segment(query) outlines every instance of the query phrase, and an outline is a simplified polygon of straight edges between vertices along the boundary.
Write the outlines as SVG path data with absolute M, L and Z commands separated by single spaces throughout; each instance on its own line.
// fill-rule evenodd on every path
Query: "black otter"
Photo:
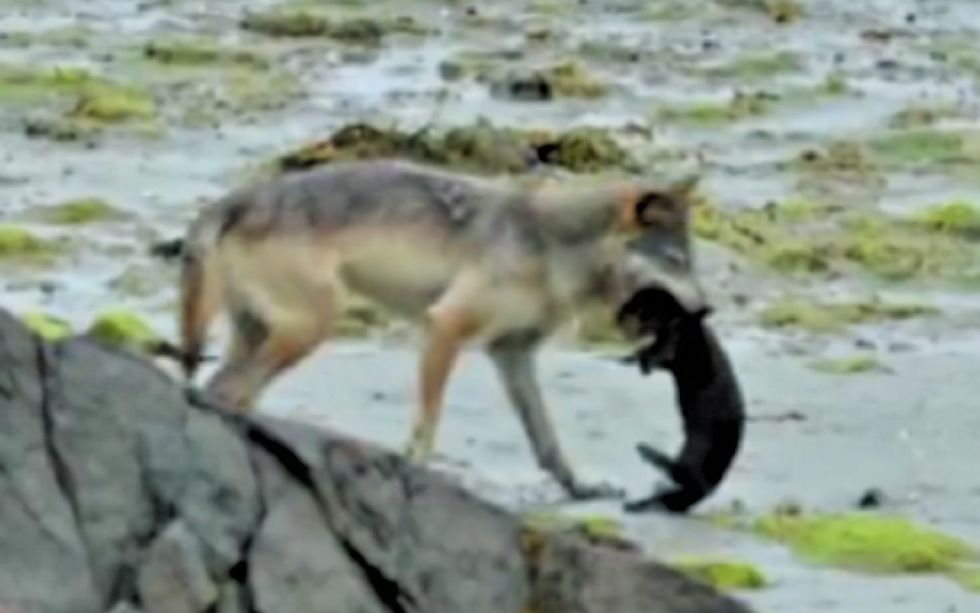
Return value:
M 626 361 L 637 363 L 644 375 L 658 368 L 669 371 L 674 378 L 678 403 L 683 422 L 685 441 L 677 458 L 673 459 L 648 444 L 637 444 L 637 451 L 645 461 L 665 472 L 676 486 L 659 489 L 647 498 L 625 503 L 625 509 L 631 513 L 659 508 L 682 514 L 709 495 L 721 482 L 739 450 L 745 422 L 744 402 L 739 384 L 727 355 L 706 321 L 710 309 L 688 314 L 670 293 L 661 289 L 648 289 L 638 292 L 617 314 L 620 325 L 656 336 L 655 341 L 639 350 Z

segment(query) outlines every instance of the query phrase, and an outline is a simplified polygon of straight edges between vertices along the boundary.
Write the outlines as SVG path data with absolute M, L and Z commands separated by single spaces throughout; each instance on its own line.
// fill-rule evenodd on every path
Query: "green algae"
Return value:
M 68 113 L 68 118 L 98 124 L 150 119 L 155 115 L 156 109 L 152 97 L 138 88 L 128 87 L 80 68 L 56 66 L 47 68 L 7 65 L 0 65 L 0 102 L 34 103 L 74 97 L 75 103 Z
M 825 302 L 789 297 L 775 301 L 763 308 L 759 315 L 759 321 L 766 328 L 793 328 L 802 329 L 812 333 L 835 333 L 853 325 L 890 321 L 898 321 L 939 314 L 935 307 L 929 305 L 909 303 L 891 303 L 878 300 L 847 302 Z
M 327 38 L 346 44 L 366 46 L 378 46 L 387 34 L 396 34 L 423 35 L 432 31 L 409 15 L 400 15 L 389 18 L 379 18 L 363 15 L 356 15 L 339 18 L 332 18 L 315 9 L 296 7 L 279 7 L 266 11 L 250 12 L 241 19 L 240 26 L 244 30 L 274 37 L 309 38 Z
M 104 311 L 97 315 L 86 332 L 87 336 L 98 340 L 108 345 L 140 351 L 146 351 L 157 345 L 160 341 L 159 335 L 139 316 L 133 312 L 121 309 L 113 309 Z
M 932 278 L 955 283 L 970 284 L 980 278 L 980 255 L 976 245 L 971 242 L 970 213 L 959 206 L 940 210 L 924 222 L 923 214 L 906 218 L 848 209 L 838 204 L 811 203 L 805 200 L 794 200 L 757 209 L 726 211 L 711 203 L 704 203 L 694 209 L 694 232 L 700 238 L 720 244 L 774 271 L 792 275 L 837 274 L 851 270 L 869 274 L 883 281 L 895 282 Z M 960 232 L 953 231 L 950 224 L 959 224 Z
M 963 282 L 974 281 L 979 273 L 975 246 L 966 241 L 950 236 L 923 230 L 907 220 L 889 220 L 884 218 L 865 215 L 846 221 L 838 247 L 846 258 L 882 279 L 896 281 L 927 277 L 940 278 Z
M 811 362 L 809 365 L 813 370 L 826 374 L 835 375 L 853 375 L 874 372 L 886 372 L 887 368 L 882 363 L 872 356 L 868 355 L 855 355 L 846 357 L 822 359 Z
M 701 73 L 710 78 L 744 81 L 754 81 L 772 77 L 777 75 L 796 72 L 801 70 L 803 66 L 800 56 L 794 52 L 786 51 L 776 51 L 772 52 L 751 52 L 740 55 L 725 63 L 701 69 Z
M 790 164 L 792 168 L 811 177 L 822 179 L 869 185 L 881 183 L 880 170 L 877 160 L 863 144 L 851 141 L 837 140 L 829 143 L 823 148 L 805 151 Z
M 850 514 L 799 516 L 776 514 L 759 518 L 753 524 L 752 529 L 755 533 L 787 544 L 800 556 L 813 562 L 862 572 L 888 574 L 905 573 L 943 573 L 953 571 L 962 563 L 976 558 L 976 553 L 971 546 L 957 539 L 927 528 L 920 527 L 905 518 L 854 513 Z
M 689 577 L 722 590 L 756 590 L 765 588 L 769 585 L 769 581 L 761 570 L 756 566 L 750 563 L 731 559 L 723 559 L 688 556 L 676 559 L 670 563 L 671 567 Z
M 548 67 L 542 71 L 544 79 L 549 82 L 554 93 L 560 97 L 597 98 L 604 96 L 608 90 L 607 86 L 581 63 L 574 61 L 566 61 Z
M 540 512 L 528 512 L 521 517 L 522 528 L 533 533 L 541 534 L 561 532 L 580 535 L 593 542 L 609 544 L 617 547 L 632 548 L 636 546 L 624 536 L 621 524 L 613 518 L 597 515 L 570 516 L 556 513 Z
M 244 48 L 231 48 L 217 45 L 205 40 L 189 39 L 164 39 L 151 41 L 145 44 L 142 50 L 143 56 L 147 59 L 165 65 L 187 67 L 221 64 L 238 65 L 260 69 L 269 68 L 269 62 L 261 55 Z
M 17 226 L 2 224 L 0 228 L 0 263 L 27 264 L 50 264 L 63 250 L 59 244 L 39 237 L 24 228 Z
M 700 102 L 685 106 L 681 105 L 675 105 L 662 107 L 656 111 L 656 118 L 661 121 L 710 126 L 733 122 L 748 118 L 761 116 L 771 111 L 774 104 L 775 97 L 762 92 L 747 94 L 737 91 L 728 101 L 719 103 L 715 102 Z
M 324 16 L 308 10 L 288 9 L 274 9 L 264 12 L 252 12 L 245 15 L 239 23 L 243 29 L 271 36 L 286 37 L 318 37 L 327 35 L 330 25 L 329 20 Z
M 911 222 L 929 230 L 940 233 L 948 233 L 973 237 L 980 236 L 980 207 L 967 202 L 959 201 L 953 201 L 929 207 L 919 212 L 912 217 Z
M 121 212 L 106 201 L 98 198 L 77 198 L 39 209 L 38 217 L 48 223 L 63 225 L 76 225 L 120 220 L 124 218 Z
M 876 161 L 883 166 L 892 169 L 923 168 L 932 168 L 939 169 L 980 163 L 980 138 L 974 133 L 922 128 L 891 131 L 871 140 L 869 147 Z

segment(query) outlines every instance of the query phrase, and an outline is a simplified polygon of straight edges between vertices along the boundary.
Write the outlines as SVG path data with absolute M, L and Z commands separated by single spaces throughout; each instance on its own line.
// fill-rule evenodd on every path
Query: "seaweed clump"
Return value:
M 490 80 L 490 91 L 498 96 L 527 100 L 550 100 L 554 98 L 574 98 L 595 99 L 604 96 L 608 91 L 608 86 L 584 67 L 581 63 L 570 61 L 556 64 L 542 69 L 536 69 L 526 73 L 509 73 Z
M 471 126 L 455 127 L 438 134 L 425 130 L 412 133 L 361 123 L 345 125 L 325 140 L 315 142 L 278 158 L 276 165 L 280 171 L 292 171 L 338 161 L 396 157 L 462 169 L 492 173 L 521 173 L 541 164 L 558 166 L 574 172 L 587 172 L 630 167 L 632 160 L 624 149 L 605 131 L 595 128 L 576 128 L 557 134 L 541 131 L 527 131 L 495 127 L 484 120 Z

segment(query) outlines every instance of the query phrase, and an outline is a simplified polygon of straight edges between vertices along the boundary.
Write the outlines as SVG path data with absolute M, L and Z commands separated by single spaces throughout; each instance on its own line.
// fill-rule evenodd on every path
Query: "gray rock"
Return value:
M 69 491 L 71 487 L 49 443 L 48 408 L 45 404 L 43 363 L 40 346 L 33 336 L 5 313 L 0 310 L 0 604 L 14 611 L 54 613 L 73 613 L 96 610 L 102 604 L 93 579 L 85 544 L 77 527 Z
M 198 613 L 208 610 L 219 598 L 218 590 L 208 573 L 200 544 L 181 520 L 169 525 L 149 546 L 140 564 L 137 579 L 138 594 L 147 613 Z
M 430 471 L 407 465 L 394 453 L 332 433 L 277 420 L 243 416 L 197 399 L 192 404 L 168 376 L 141 358 L 78 337 L 52 346 L 33 337 L 15 320 L 0 311 L 0 604 L 18 613 L 125 613 L 137 602 L 146 613 L 334 612 L 515 613 L 531 610 L 572 612 L 741 613 L 749 610 L 732 599 L 641 557 L 566 535 L 538 534 L 530 550 L 518 519 Z

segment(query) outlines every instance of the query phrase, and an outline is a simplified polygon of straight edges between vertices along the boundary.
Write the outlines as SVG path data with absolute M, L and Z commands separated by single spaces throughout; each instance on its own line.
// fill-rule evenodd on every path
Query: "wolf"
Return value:
M 449 375 L 461 350 L 470 344 L 482 347 L 492 362 L 512 407 L 516 410 L 539 464 L 575 499 L 612 494 L 610 485 L 583 483 L 571 469 L 551 425 L 536 375 L 535 354 L 541 343 L 590 304 L 615 309 L 640 287 L 665 287 L 688 310 L 702 310 L 708 299 L 695 273 L 689 231 L 690 208 L 699 175 L 687 175 L 671 181 L 608 179 L 601 182 L 525 181 L 463 173 L 407 160 L 390 158 L 335 163 L 278 176 L 235 189 L 205 206 L 182 238 L 155 246 L 156 255 L 181 259 L 179 326 L 184 377 L 191 382 L 200 361 L 209 325 L 222 311 L 229 316 L 233 333 L 226 360 L 204 386 L 205 393 L 248 411 L 268 384 L 324 342 L 343 298 L 355 293 L 412 322 L 423 331 L 416 412 L 405 454 L 410 461 L 424 463 L 432 453 Z
M 655 341 L 641 348 L 625 361 L 636 363 L 645 376 L 661 368 L 673 376 L 686 439 L 675 459 L 646 443 L 638 443 L 637 451 L 643 460 L 662 471 L 674 482 L 673 486 L 660 489 L 644 499 L 627 502 L 623 509 L 634 514 L 659 508 L 674 513 L 684 513 L 715 490 L 731 466 L 740 448 L 746 419 L 744 398 L 730 359 L 707 321 L 712 309 L 708 307 L 689 313 L 670 293 L 656 286 L 639 291 L 619 309 L 616 318 L 620 325 L 631 330 L 639 337 L 655 336 Z

